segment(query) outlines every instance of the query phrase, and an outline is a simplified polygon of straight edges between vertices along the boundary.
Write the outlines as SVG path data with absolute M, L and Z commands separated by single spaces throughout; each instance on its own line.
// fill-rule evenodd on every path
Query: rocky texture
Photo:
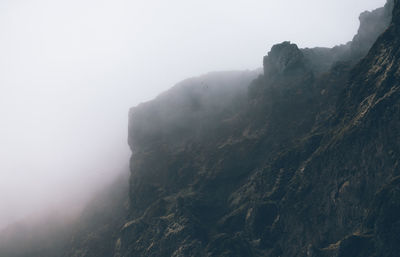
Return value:
M 264 57 L 263 63 L 264 71 L 264 75 L 268 77 L 279 76 L 284 76 L 289 74 L 287 73 L 296 72 L 302 73 L 306 68 L 306 63 L 305 58 L 303 54 L 296 45 L 289 42 L 283 42 L 282 44 L 274 45 L 268 55 Z
M 392 13 L 394 2 L 393 0 L 389 0 L 384 7 L 375 10 L 371 12 L 366 11 L 361 14 L 359 18 L 360 22 L 360 26 L 357 33 L 350 44 L 351 55 L 356 58 L 360 58 L 364 56 L 377 39 L 382 33 L 383 31 L 387 29 L 391 21 L 392 17 L 391 13 Z
M 264 75 L 258 71 L 213 73 L 184 81 L 154 100 L 135 107 L 130 112 L 128 141 L 132 151 L 129 192 L 122 179 L 95 199 L 79 220 L 64 233 L 46 232 L 47 244 L 33 239 L 15 240 L 0 251 L 1 256 L 127 257 L 131 256 L 162 257 L 213 257 L 257 256 L 275 257 L 396 257 L 400 251 L 400 132 L 400 0 L 389 0 L 385 7 L 361 15 L 359 32 L 349 44 L 331 48 L 300 49 L 290 42 L 275 45 L 264 59 Z M 16 248 L 26 242 L 31 243 L 16 255 Z
M 273 47 L 264 61 L 264 75 L 251 82 L 245 99 L 242 93 L 230 94 L 226 91 L 220 94 L 199 93 L 199 88 L 180 89 L 133 109 L 130 114 L 129 142 L 133 152 L 131 165 L 129 221 L 123 226 L 115 256 L 302 256 L 340 257 L 351 256 L 397 256 L 399 241 L 398 217 L 400 202 L 399 193 L 400 120 L 399 19 L 400 1 L 394 1 L 394 14 L 392 23 L 367 54 L 367 48 L 361 49 L 366 57 L 359 62 L 360 53 L 350 52 L 337 57 L 329 54 L 324 49 L 303 50 L 288 41 Z M 358 42 L 373 44 L 364 38 L 367 34 L 376 39 L 378 31 L 383 31 L 391 15 L 384 16 L 390 5 L 390 1 L 386 8 L 362 15 L 360 31 L 346 51 Z M 377 30 L 365 32 L 366 24 L 378 21 Z M 324 72 L 315 68 L 317 62 L 330 63 Z M 319 60 L 312 59 L 311 54 L 319 55 Z M 174 98 L 187 94 L 191 97 Z

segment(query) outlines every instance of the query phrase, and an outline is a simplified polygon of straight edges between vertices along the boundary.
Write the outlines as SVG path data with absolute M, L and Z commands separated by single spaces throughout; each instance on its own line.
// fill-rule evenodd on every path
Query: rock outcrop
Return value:
M 160 98 L 131 110 L 130 120 L 130 144 L 133 150 L 131 163 L 130 216 L 123 228 L 116 256 L 300 256 L 342 257 L 349 256 L 396 256 L 399 244 L 397 211 L 399 207 L 398 186 L 400 146 L 399 130 L 400 126 L 399 27 L 397 15 L 400 9 L 399 0 L 387 4 L 385 8 L 362 15 L 360 31 L 351 43 L 339 49 L 300 49 L 295 45 L 287 42 L 274 46 L 264 61 L 264 74 L 251 82 L 245 100 L 243 96 L 224 102 L 224 93 L 214 98 L 210 95 L 205 97 L 209 100 L 204 107 L 201 95 L 194 95 L 179 104 Z M 394 6 L 393 21 L 389 27 L 387 20 L 391 17 L 385 12 Z M 365 31 L 364 27 L 372 22 L 378 26 L 372 31 Z M 365 43 L 365 48 L 357 47 L 357 53 L 351 48 L 360 42 Z M 364 37 L 368 35 L 378 40 L 373 44 Z M 221 101 L 225 103 L 218 108 L 210 107 Z M 324 69 L 316 69 L 318 63 L 325 63 Z M 170 116 L 172 122 L 163 124 Z M 378 39 L 377 32 L 384 32 Z
M 184 81 L 155 99 L 131 109 L 129 115 L 129 133 L 128 142 L 132 150 L 130 168 L 129 189 L 124 184 L 127 179 L 122 179 L 95 199 L 75 225 L 68 230 L 69 240 L 61 239 L 59 248 L 30 247 L 41 252 L 26 251 L 12 255 L 0 248 L 0 255 L 6 252 L 9 256 L 118 257 L 138 256 L 155 257 L 279 257 L 398 257 L 400 250 L 400 38 L 400 0 L 389 0 L 385 7 L 360 15 L 360 30 L 350 43 L 332 48 L 299 49 L 295 44 L 284 42 L 273 47 L 263 61 L 265 71 L 213 73 Z
M 306 67 L 305 59 L 303 54 L 301 50 L 296 45 L 289 42 L 284 42 L 280 44 L 274 45 L 268 55 L 264 57 L 263 63 L 264 71 L 264 76 L 268 77 L 279 76 L 284 76 L 297 71 L 297 72 L 302 73 Z
M 347 62 L 353 65 L 366 55 L 371 47 L 377 39 L 388 27 L 392 19 L 392 12 L 394 4 L 394 0 L 388 0 L 384 7 L 371 11 L 365 11 L 359 16 L 360 24 L 357 34 L 353 38 L 353 39 L 345 44 L 333 47 L 334 48 L 323 48 L 321 47 L 301 49 L 313 70 L 316 72 L 327 72 L 336 62 Z

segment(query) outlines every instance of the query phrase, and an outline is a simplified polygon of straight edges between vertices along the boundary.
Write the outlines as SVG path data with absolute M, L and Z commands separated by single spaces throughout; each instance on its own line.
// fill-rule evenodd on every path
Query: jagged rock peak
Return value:
M 305 63 L 305 59 L 303 54 L 296 44 L 293 44 L 289 41 L 282 42 L 284 43 L 274 45 L 268 55 L 264 57 L 263 63 L 264 69 L 264 75 L 267 76 L 282 75 L 289 71 L 298 69 L 299 68 L 303 68 Z
M 394 5 L 395 0 L 388 0 L 384 7 L 378 8 L 372 11 L 365 11 L 359 15 L 360 26 L 358 30 L 358 35 L 363 33 L 363 35 L 368 33 L 373 34 L 375 34 L 376 27 L 386 29 L 389 24 L 391 20 L 392 16 L 392 12 Z M 381 33 L 381 31 L 378 32 Z M 369 31 L 372 30 L 374 31 Z
M 379 8 L 372 11 L 366 11 L 360 14 L 359 18 L 360 26 L 357 33 L 354 37 L 351 43 L 351 49 L 353 56 L 362 58 L 376 40 L 389 25 L 392 19 L 392 12 L 395 2 L 394 0 L 388 0 L 384 7 Z

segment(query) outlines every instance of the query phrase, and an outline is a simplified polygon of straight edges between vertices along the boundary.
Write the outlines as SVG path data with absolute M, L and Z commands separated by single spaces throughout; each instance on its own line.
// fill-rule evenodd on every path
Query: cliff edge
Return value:
M 330 49 L 300 49 L 294 44 L 287 42 L 274 46 L 264 60 L 264 73 L 234 94 L 228 93 L 195 94 L 199 87 L 166 94 L 153 101 L 132 109 L 130 115 L 129 143 L 132 149 L 130 188 L 130 220 L 123 226 L 116 256 L 290 256 L 371 257 L 376 256 L 395 257 L 399 251 L 399 220 L 400 201 L 399 192 L 400 122 L 400 80 L 399 29 L 400 1 L 389 1 L 384 8 L 362 14 L 360 30 L 350 44 Z M 174 93 L 186 95 L 183 102 L 174 98 Z

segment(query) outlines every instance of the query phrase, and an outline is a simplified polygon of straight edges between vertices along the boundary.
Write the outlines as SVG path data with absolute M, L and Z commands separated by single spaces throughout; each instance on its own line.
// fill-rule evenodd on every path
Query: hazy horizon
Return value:
M 108 183 L 127 167 L 130 153 L 126 142 L 128 109 L 142 102 L 147 101 L 184 79 L 213 71 L 255 69 L 262 66 L 262 58 L 273 44 L 288 40 L 303 48 L 316 46 L 329 47 L 350 41 L 355 34 L 359 24 L 358 17 L 361 12 L 384 6 L 385 0 L 291 1 L 210 1 L 192 2 L 177 0 L 170 1 L 86 0 L 57 1 L 53 0 L 2 0 L 0 5 L 0 112 L 2 119 L 0 130 L 0 228 L 24 216 L 42 212 L 52 208 L 57 210 L 65 206 L 79 205 L 93 192 Z

